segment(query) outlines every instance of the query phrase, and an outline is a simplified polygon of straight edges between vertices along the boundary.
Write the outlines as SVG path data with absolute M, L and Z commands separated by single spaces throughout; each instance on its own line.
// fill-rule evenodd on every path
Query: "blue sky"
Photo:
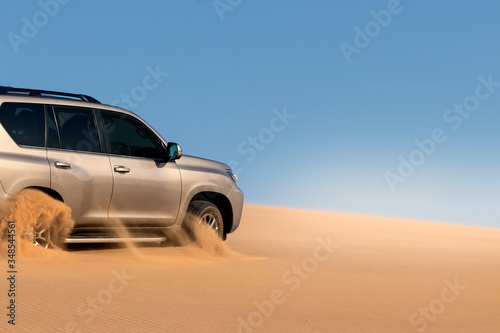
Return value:
M 7 2 L 0 13 L 2 59 L 0 70 L 3 85 L 86 93 L 107 104 L 117 103 L 137 113 L 149 122 L 168 140 L 180 143 L 185 153 L 230 163 L 238 174 L 248 202 L 254 203 L 500 227 L 500 114 L 500 41 L 498 37 L 500 4 L 496 1 L 474 1 L 434 2 L 421 0 L 361 1 L 238 0 L 118 1 L 43 0 Z M 122 95 L 129 95 L 128 102 L 123 102 Z

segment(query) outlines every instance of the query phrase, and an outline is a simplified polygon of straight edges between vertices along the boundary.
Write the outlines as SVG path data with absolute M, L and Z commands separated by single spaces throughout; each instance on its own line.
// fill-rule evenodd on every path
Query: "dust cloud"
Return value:
M 5 255 L 8 241 L 7 236 L 8 222 L 15 221 L 16 227 L 16 242 L 21 255 L 29 256 L 38 255 L 44 252 L 49 252 L 41 248 L 35 247 L 32 243 L 35 227 L 39 230 L 50 230 L 51 237 L 50 247 L 61 250 L 61 244 L 57 240 L 62 240 L 67 236 L 67 232 L 73 227 L 74 222 L 71 216 L 71 209 L 66 205 L 43 192 L 35 189 L 27 189 L 22 191 L 10 200 L 0 205 L 0 233 L 1 237 L 0 242 L 0 252 Z

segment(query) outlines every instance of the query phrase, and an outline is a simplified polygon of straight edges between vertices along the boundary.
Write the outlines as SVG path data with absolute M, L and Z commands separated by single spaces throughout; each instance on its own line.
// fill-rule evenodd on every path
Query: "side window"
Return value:
M 18 103 L 3 103 L 0 109 L 0 122 L 11 137 L 18 145 L 22 145 L 38 147 L 45 147 L 45 119 L 44 106 L 40 104 Z
M 54 106 L 55 119 L 59 131 L 60 147 L 64 149 L 88 152 L 100 152 L 100 147 L 98 133 L 96 127 L 93 110 L 91 109 L 80 108 L 62 107 Z
M 163 147 L 158 137 L 153 133 L 141 122 L 133 117 L 113 112 L 102 111 L 102 115 L 104 122 L 105 131 L 107 134 L 110 145 L 110 153 L 120 155 L 151 158 L 161 158 L 163 154 Z

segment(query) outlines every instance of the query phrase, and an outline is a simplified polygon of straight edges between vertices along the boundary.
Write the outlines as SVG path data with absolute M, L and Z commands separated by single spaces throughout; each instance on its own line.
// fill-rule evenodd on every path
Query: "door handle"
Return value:
M 63 169 L 71 169 L 72 165 L 71 164 L 66 162 L 56 161 L 54 164 L 56 168 Z
M 129 173 L 130 171 L 130 169 L 124 166 L 114 166 L 114 171 L 120 173 Z

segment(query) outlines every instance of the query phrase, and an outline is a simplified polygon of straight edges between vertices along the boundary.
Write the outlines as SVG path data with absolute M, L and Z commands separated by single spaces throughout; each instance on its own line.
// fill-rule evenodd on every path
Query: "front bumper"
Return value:
M 244 200 L 244 196 L 242 191 L 235 185 L 234 185 L 232 191 L 228 194 L 228 198 L 232 205 L 233 217 L 232 226 L 229 232 L 227 233 L 231 233 L 235 231 L 238 227 L 239 226 L 242 214 Z

